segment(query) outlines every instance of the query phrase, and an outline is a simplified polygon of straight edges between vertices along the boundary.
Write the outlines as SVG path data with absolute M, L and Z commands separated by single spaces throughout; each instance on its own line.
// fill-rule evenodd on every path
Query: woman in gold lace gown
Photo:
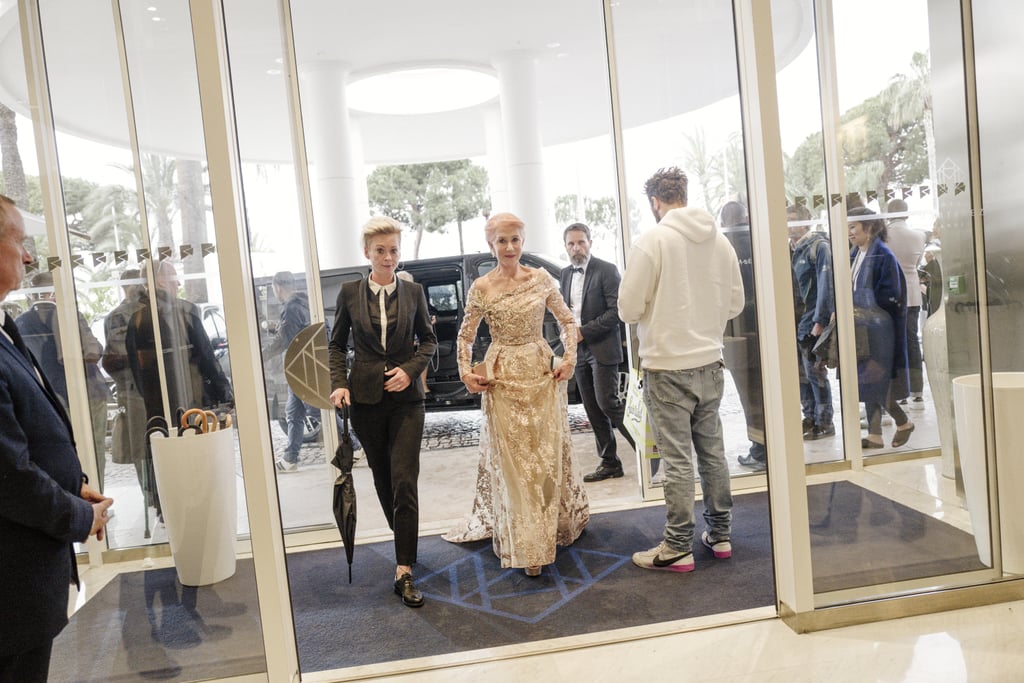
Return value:
M 495 269 L 475 281 L 469 292 L 458 340 L 459 373 L 470 392 L 482 392 L 483 423 L 480 436 L 480 458 L 476 496 L 470 516 L 443 537 L 451 542 L 467 542 L 490 537 L 502 567 L 522 567 L 529 576 L 539 576 L 541 566 L 553 563 L 557 545 L 569 545 L 579 536 L 589 518 L 589 507 L 580 471 L 572 451 L 567 412 L 567 382 L 574 370 L 576 349 L 575 323 L 554 279 L 546 271 L 524 267 L 520 262 L 524 238 L 524 223 L 512 214 L 493 215 L 485 228 L 488 242 L 499 263 Z M 564 356 L 553 363 L 553 352 L 541 333 L 544 315 L 549 308 L 560 324 Z M 492 339 L 482 366 L 471 367 L 473 341 L 481 319 L 487 320 Z

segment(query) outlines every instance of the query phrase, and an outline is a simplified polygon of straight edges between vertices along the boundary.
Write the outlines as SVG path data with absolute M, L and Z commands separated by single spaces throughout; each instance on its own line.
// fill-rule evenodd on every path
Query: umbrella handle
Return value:
M 349 406 L 345 404 L 342 404 L 341 408 L 337 408 L 342 418 L 343 426 L 343 434 L 347 436 L 350 435 L 349 420 Z
M 193 408 L 184 412 L 179 419 L 180 422 L 179 435 L 186 429 L 190 427 L 196 427 L 199 433 L 205 433 L 208 429 L 208 416 L 204 410 L 197 408 Z M 193 422 L 192 417 L 198 417 L 197 421 Z

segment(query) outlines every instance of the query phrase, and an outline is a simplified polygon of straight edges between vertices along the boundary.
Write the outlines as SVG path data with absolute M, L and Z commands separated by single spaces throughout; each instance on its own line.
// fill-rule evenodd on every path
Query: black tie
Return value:
M 584 271 L 583 267 L 573 267 L 573 272 L 582 274 Z
M 32 357 L 26 346 L 15 322 L 9 315 L 7 315 L 2 326 L 4 330 L 11 339 L 14 345 L 30 363 L 34 366 Z

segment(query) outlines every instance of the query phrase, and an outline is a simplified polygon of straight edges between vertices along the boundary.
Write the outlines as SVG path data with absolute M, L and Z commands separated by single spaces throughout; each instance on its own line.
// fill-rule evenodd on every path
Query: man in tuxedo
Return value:
M 47 680 L 53 639 L 67 623 L 68 585 L 79 581 L 72 542 L 83 542 L 93 533 L 101 539 L 112 501 L 88 486 L 79 463 L 68 415 L 26 346 L 13 320 L 0 309 L 0 532 L 0 600 L 5 618 L 0 619 L 0 683 L 29 683 Z M 25 247 L 24 221 L 11 199 L 0 195 L 0 302 L 21 286 L 25 266 L 33 262 Z
M 587 416 L 593 430 L 601 462 L 596 470 L 584 476 L 585 482 L 595 482 L 623 476 L 622 463 L 618 456 L 614 428 L 618 430 L 635 450 L 635 442 L 623 424 L 624 406 L 618 395 L 619 365 L 623 361 L 622 342 L 618 312 L 618 292 L 621 277 L 615 264 L 590 256 L 592 241 L 589 226 L 575 222 L 563 231 L 564 243 L 572 265 L 562 269 L 560 281 L 562 295 L 572 311 L 577 323 L 577 357 L 575 376 Z

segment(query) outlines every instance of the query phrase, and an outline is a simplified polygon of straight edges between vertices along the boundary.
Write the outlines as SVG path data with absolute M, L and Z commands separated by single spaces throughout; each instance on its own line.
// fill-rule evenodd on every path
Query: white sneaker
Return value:
M 298 469 L 298 463 L 290 463 L 280 458 L 275 461 L 276 470 L 280 473 L 295 473 Z
M 720 559 L 725 559 L 730 558 L 732 553 L 730 541 L 728 539 L 722 540 L 715 540 L 707 531 L 703 531 L 701 538 L 703 545 L 712 550 L 715 558 Z
M 694 570 L 695 565 L 692 552 L 681 553 L 670 548 L 663 542 L 650 550 L 634 553 L 631 560 L 636 566 L 647 569 L 677 572 L 689 572 Z

